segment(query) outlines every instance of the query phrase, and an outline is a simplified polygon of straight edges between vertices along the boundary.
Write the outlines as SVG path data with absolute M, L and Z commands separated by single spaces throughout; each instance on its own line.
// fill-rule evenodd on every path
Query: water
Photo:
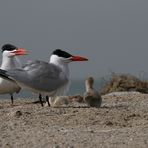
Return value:
M 70 88 L 68 93 L 66 94 L 69 95 L 76 95 L 78 94 L 83 95 L 85 91 L 85 80 L 72 80 L 70 84 Z M 30 98 L 28 99 L 38 98 L 38 94 L 35 94 L 31 92 L 24 90 L 23 90 L 18 94 L 14 94 L 14 98 Z M 98 91 L 101 87 L 102 85 L 102 80 L 100 79 L 97 80 L 99 81 L 95 81 L 94 85 L 94 89 L 95 87 Z M 0 95 L 0 99 L 8 99 L 11 97 L 7 94 L 5 95 Z

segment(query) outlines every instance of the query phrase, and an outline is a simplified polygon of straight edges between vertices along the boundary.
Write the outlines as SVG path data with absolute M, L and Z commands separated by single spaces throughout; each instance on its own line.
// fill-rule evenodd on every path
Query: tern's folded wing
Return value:
M 22 68 L 24 69 L 16 69 L 8 71 L 7 73 L 11 79 L 15 80 L 17 83 L 22 84 L 27 87 L 29 87 L 37 90 L 48 91 L 52 91 L 56 89 L 61 87 L 65 82 L 65 84 L 69 81 L 66 79 L 62 79 L 60 78 L 60 74 L 62 71 L 60 68 L 52 64 L 47 63 L 42 61 L 36 61 L 28 63 Z

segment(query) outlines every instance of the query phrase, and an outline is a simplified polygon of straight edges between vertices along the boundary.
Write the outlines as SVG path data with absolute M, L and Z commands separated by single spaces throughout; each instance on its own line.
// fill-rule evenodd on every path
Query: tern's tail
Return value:
M 14 81 L 14 79 L 13 81 L 10 77 L 9 79 L 9 74 L 8 76 L 7 71 L 0 69 L 0 77 L 7 80 L 15 82 Z

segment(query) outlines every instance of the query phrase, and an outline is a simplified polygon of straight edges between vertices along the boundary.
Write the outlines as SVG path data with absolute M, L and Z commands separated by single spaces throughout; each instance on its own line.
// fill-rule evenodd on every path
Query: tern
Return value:
M 24 68 L 20 68 L 9 70 L 4 70 L 0 69 L 0 77 L 1 77 L 10 81 L 13 82 L 17 83 L 21 88 L 25 88 L 35 93 L 42 94 L 40 95 L 52 97 L 61 95 L 65 94 L 68 90 L 69 86 L 70 73 L 69 72 L 69 64 L 70 62 L 79 61 L 87 61 L 88 59 L 84 57 L 78 56 L 74 56 L 65 51 L 64 51 L 60 49 L 55 49 L 51 55 L 49 63 L 47 62 L 38 60 L 34 61 L 29 61 L 22 67 Z
M 89 107 L 98 107 L 99 108 L 100 107 L 102 102 L 102 98 L 98 92 L 98 91 L 93 88 L 93 85 L 94 81 L 93 77 L 88 77 L 85 82 L 86 92 L 84 94 L 84 100 Z
M 1 49 L 2 51 L 2 63 L 0 69 L 7 70 L 11 70 L 17 68 L 21 68 L 21 64 L 19 60 L 16 56 L 23 55 L 27 54 L 26 53 L 26 50 L 22 48 L 19 48 L 11 44 L 7 44 L 3 45 Z M 17 83 L 3 79 L 4 78 L 0 78 L 0 94 L 10 94 L 11 98 L 11 102 L 13 105 L 13 93 L 18 93 L 20 90 L 21 89 L 20 86 L 17 85 Z

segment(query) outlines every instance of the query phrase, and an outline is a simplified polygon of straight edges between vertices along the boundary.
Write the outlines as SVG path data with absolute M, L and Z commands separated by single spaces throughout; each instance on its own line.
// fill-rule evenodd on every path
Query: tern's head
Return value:
M 94 82 L 94 81 L 93 77 L 88 77 L 85 82 L 86 84 L 87 85 L 92 87 Z
M 57 63 L 55 62 L 62 63 L 69 63 L 75 61 L 88 61 L 88 59 L 80 56 L 74 56 L 60 49 L 56 49 L 55 52 L 54 50 L 51 56 L 50 61 L 52 63 Z
M 10 57 L 12 57 L 22 55 L 26 55 L 27 53 L 25 49 L 21 48 L 19 48 L 11 44 L 6 44 L 2 46 L 1 51 L 2 49 L 3 56 Z

